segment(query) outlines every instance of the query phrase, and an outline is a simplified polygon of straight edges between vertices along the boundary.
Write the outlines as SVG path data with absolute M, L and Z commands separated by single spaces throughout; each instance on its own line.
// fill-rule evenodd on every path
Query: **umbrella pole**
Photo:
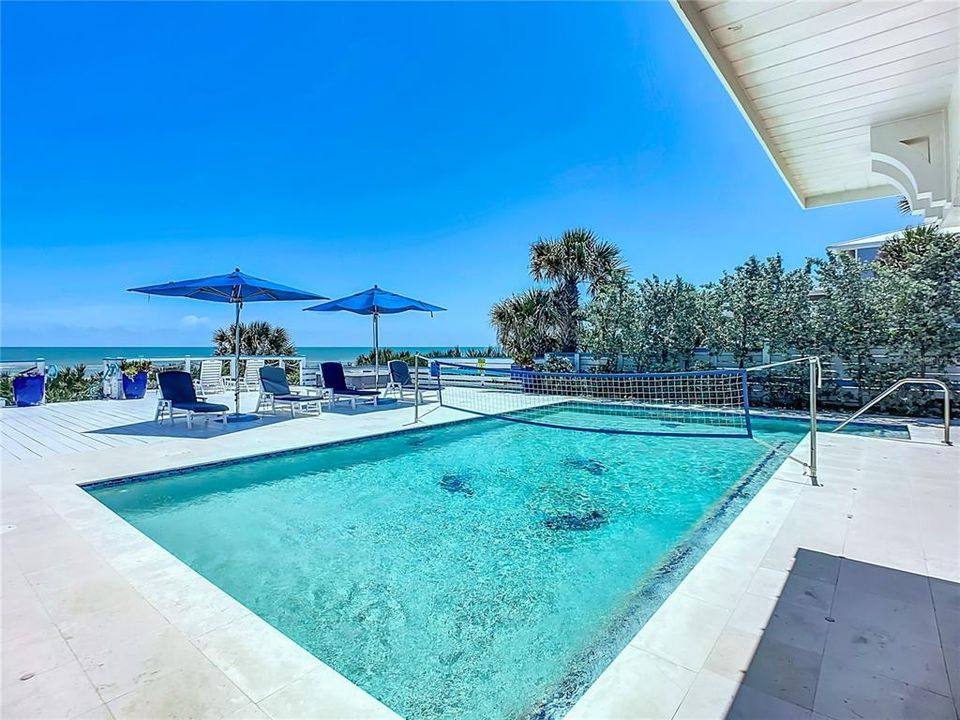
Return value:
M 241 332 L 240 319 L 242 304 L 242 299 L 234 303 L 236 305 L 235 316 L 235 332 L 234 337 L 235 347 L 233 371 L 235 410 L 233 414 L 227 416 L 227 422 L 245 422 L 259 420 L 259 416 L 254 413 L 240 413 L 240 399 L 241 395 L 240 382 Z
M 241 302 L 237 302 L 235 316 L 235 353 L 234 374 L 235 398 L 235 415 L 240 415 L 240 389 L 239 385 L 240 365 L 240 344 L 241 340 L 240 321 Z
M 379 313 L 375 312 L 373 314 L 373 334 L 374 344 L 375 366 L 375 389 L 379 391 L 379 347 L 378 324 L 378 317 Z

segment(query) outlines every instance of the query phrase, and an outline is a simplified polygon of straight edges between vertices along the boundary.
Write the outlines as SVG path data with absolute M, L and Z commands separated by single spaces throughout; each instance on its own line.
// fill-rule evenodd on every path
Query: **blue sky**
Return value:
M 4 3 L 2 7 L 2 337 L 3 345 L 205 345 L 213 328 L 232 319 L 226 305 L 131 295 L 126 287 L 226 272 L 239 265 L 245 272 L 335 297 L 377 284 L 450 308 L 434 317 L 411 313 L 383 321 L 383 344 L 485 344 L 495 339 L 486 315 L 493 301 L 529 285 L 526 259 L 530 241 L 584 225 L 618 244 L 637 276 L 680 274 L 695 283 L 711 280 L 752 254 L 782 253 L 791 267 L 833 242 L 902 227 L 893 199 L 807 211 L 800 209 L 667 2 L 622 4 L 32 3 Z M 245 315 L 287 325 L 298 345 L 367 345 L 369 322 L 355 315 L 300 313 L 301 304 L 265 303 L 247 306 Z

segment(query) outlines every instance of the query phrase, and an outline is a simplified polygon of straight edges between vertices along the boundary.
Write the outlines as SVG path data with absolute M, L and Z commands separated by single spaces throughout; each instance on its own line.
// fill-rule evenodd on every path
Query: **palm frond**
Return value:
M 241 334 L 240 351 L 242 355 L 295 355 L 297 351 L 286 328 L 271 325 L 268 321 L 253 321 L 249 323 L 240 323 Z M 231 355 L 235 353 L 235 323 L 216 330 L 213 335 L 213 340 L 216 355 Z

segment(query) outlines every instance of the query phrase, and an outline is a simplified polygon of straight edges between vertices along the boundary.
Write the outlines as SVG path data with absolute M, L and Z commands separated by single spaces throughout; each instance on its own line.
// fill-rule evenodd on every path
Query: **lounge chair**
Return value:
M 351 407 L 355 408 L 358 401 L 372 401 L 376 406 L 380 391 L 372 390 L 361 390 L 347 386 L 342 364 L 337 362 L 325 362 L 320 365 L 324 388 L 331 392 L 333 402 L 342 401 L 350 402 Z
M 224 393 L 227 389 L 222 372 L 223 370 L 223 359 L 210 359 L 201 361 L 198 385 L 201 394 L 214 393 Z
M 388 364 L 390 380 L 386 387 L 385 392 L 397 391 L 402 402 L 404 395 L 404 391 L 415 393 L 418 389 L 420 394 L 419 398 L 415 397 L 416 401 L 423 403 L 423 392 L 433 392 L 439 394 L 441 390 L 440 383 L 434 380 L 428 381 L 421 380 L 417 385 L 411 376 L 410 369 L 406 362 L 398 360 L 390 360 Z
M 184 371 L 167 371 L 158 373 L 158 381 L 159 397 L 154 421 L 162 422 L 164 414 L 168 414 L 172 424 L 175 411 L 182 411 L 186 416 L 187 428 L 192 429 L 194 415 L 204 416 L 208 424 L 211 417 L 218 417 L 226 425 L 229 408 L 225 405 L 201 401 L 197 399 L 196 391 L 190 374 Z
M 260 376 L 259 372 L 261 368 L 265 367 L 265 360 L 259 359 L 247 359 L 245 362 L 244 374 L 241 380 L 241 389 L 248 391 L 259 390 L 260 386 Z
M 320 389 L 316 388 L 312 389 L 313 394 L 292 392 L 287 380 L 284 368 L 266 366 L 259 369 L 261 389 L 257 404 L 256 412 L 260 411 L 261 406 L 269 405 L 271 412 L 275 412 L 277 403 L 288 404 L 292 418 L 297 408 L 311 405 L 315 407 L 317 416 L 321 413 L 321 404 L 328 396 Z

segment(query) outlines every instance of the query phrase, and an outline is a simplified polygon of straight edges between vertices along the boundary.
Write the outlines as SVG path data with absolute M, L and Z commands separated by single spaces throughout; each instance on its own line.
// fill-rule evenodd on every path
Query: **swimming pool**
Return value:
M 624 646 L 782 461 L 766 447 L 748 438 L 699 438 L 611 435 L 563 430 L 483 419 L 304 451 L 89 489 L 97 499 L 323 661 L 407 718 L 484 718 L 562 715 Z M 801 421 L 754 419 L 754 434 L 788 452 L 806 434 Z

